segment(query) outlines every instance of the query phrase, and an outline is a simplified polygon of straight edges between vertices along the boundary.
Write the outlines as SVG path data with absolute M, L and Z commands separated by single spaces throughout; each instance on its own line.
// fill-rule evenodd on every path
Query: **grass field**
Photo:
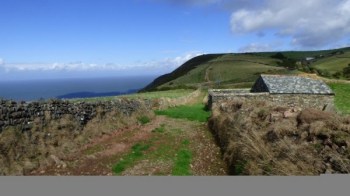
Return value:
M 157 110 L 154 112 L 158 115 L 165 115 L 174 118 L 178 118 L 190 120 L 192 121 L 207 122 L 207 120 L 210 116 L 211 115 L 209 111 L 206 111 L 203 104 L 197 103 L 199 104 L 192 105 L 176 106 L 178 107 L 171 108 L 164 110 Z
M 342 72 L 344 68 L 348 66 L 349 63 L 350 65 L 350 50 L 349 52 L 345 52 L 345 53 L 341 55 L 337 55 L 327 58 L 321 59 L 316 62 L 313 64 L 311 65 L 314 67 L 321 70 L 326 70 L 331 74 L 333 74 L 338 71 Z
M 177 98 L 185 96 L 193 92 L 195 90 L 189 89 L 175 89 L 177 90 L 159 91 L 149 92 L 143 93 L 139 93 L 128 95 L 119 96 L 119 97 L 134 98 L 148 99 L 163 98 Z
M 150 99 L 154 99 L 163 97 L 164 98 L 177 98 L 188 95 L 189 94 L 195 90 L 189 89 L 175 89 L 177 90 L 159 91 L 150 92 L 142 93 L 137 93 L 128 95 L 114 96 L 104 97 L 88 98 L 74 99 L 70 99 L 70 101 L 77 102 L 82 102 L 80 101 L 89 102 L 108 101 L 112 101 L 116 99 L 125 97 L 126 98 L 131 98 Z
M 340 83 L 329 83 L 328 85 L 330 86 L 335 93 L 336 94 L 335 99 L 335 103 L 337 110 L 345 114 L 350 114 L 350 84 Z

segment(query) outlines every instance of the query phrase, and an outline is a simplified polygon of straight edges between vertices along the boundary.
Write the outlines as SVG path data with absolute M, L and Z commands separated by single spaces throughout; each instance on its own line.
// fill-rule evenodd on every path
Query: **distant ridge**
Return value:
M 92 92 L 77 92 L 61 95 L 56 97 L 56 98 L 61 99 L 65 99 L 82 98 L 90 98 L 97 97 L 114 96 L 123 95 L 128 94 L 135 93 L 140 90 L 138 89 L 129 89 L 129 90 L 122 92 L 118 91 L 110 92 L 104 92 L 100 93 Z

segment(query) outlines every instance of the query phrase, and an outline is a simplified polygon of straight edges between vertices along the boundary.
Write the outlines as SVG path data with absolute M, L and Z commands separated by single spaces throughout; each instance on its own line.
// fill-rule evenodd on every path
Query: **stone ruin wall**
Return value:
M 208 104 L 210 108 L 214 104 L 222 101 L 234 100 L 243 101 L 269 101 L 276 105 L 288 107 L 293 107 L 291 108 L 298 107 L 303 109 L 306 108 L 313 108 L 321 110 L 334 111 L 334 95 L 295 94 L 281 94 L 259 93 L 250 93 L 250 89 L 237 89 L 232 90 L 224 89 L 222 90 L 209 90 Z

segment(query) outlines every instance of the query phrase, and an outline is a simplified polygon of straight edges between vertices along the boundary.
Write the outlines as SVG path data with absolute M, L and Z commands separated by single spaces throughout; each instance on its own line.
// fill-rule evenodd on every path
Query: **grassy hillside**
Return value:
M 262 53 L 220 54 L 211 54 L 198 56 L 190 60 L 171 73 L 159 77 L 141 91 L 164 90 L 182 88 L 196 88 L 200 86 L 215 86 L 216 88 L 225 87 L 229 84 L 232 86 L 247 86 L 256 80 L 259 75 L 263 73 L 272 74 L 296 74 L 301 71 L 287 69 L 281 66 L 281 60 L 273 57 L 277 52 L 261 52 Z M 308 63 L 307 67 L 312 68 L 320 73 L 328 73 L 325 75 L 330 77 L 336 72 L 340 71 L 350 63 L 350 48 L 340 48 L 340 49 L 313 51 L 289 51 L 281 52 L 286 58 L 301 61 L 307 57 L 315 57 L 314 61 Z M 305 71 L 302 66 L 298 68 Z
M 288 58 L 296 59 L 297 60 L 305 58 L 305 57 L 330 56 L 339 52 L 342 51 L 347 52 L 345 51 L 350 51 L 350 47 L 346 48 L 343 48 L 327 50 L 311 51 L 281 51 L 282 54 Z M 256 55 L 269 57 L 275 54 L 277 52 L 263 52 L 259 53 L 252 53 Z
M 289 72 L 284 68 L 276 66 L 280 60 L 269 57 L 260 56 L 248 54 L 220 54 L 222 55 L 211 56 L 213 57 L 194 66 L 185 73 L 178 77 L 169 78 L 168 75 L 175 76 L 178 71 L 176 70 L 170 74 L 162 76 L 157 79 L 151 84 L 143 90 L 154 90 L 178 88 L 186 86 L 198 87 L 199 85 L 208 84 L 212 84 L 232 82 L 252 82 L 262 73 Z M 188 62 L 182 66 L 188 66 Z
M 347 51 L 343 53 L 345 54 L 340 54 L 336 55 L 326 58 L 319 59 L 311 65 L 315 68 L 321 70 L 327 70 L 331 75 L 336 73 L 337 72 L 342 72 L 344 68 L 348 66 L 349 63 L 350 65 L 350 51 Z
M 206 54 L 208 55 L 203 55 L 195 57 L 190 60 L 186 62 L 181 66 L 172 72 L 159 77 L 152 82 L 152 83 L 145 87 L 142 91 L 147 91 L 154 90 L 159 86 L 162 84 L 166 83 L 175 79 L 183 76 L 192 70 L 214 59 L 223 55 L 224 54 Z

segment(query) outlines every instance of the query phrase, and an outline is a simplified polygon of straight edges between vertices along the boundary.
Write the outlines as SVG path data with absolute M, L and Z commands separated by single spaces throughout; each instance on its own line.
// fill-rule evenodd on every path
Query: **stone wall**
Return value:
M 309 108 L 313 108 L 321 110 L 334 111 L 334 95 L 328 95 L 306 94 L 281 94 L 259 93 L 250 93 L 250 89 L 233 89 L 235 90 L 227 89 L 219 90 L 213 89 L 215 90 L 209 90 L 208 104 L 210 108 L 214 103 L 215 103 L 227 100 L 233 100 L 264 101 L 269 101 L 277 105 L 282 106 L 290 107 Z
M 50 100 L 46 102 L 33 102 L 29 103 L 23 102 L 18 103 L 14 101 L 6 100 L 0 100 L 0 133 L 5 127 L 12 126 L 20 126 L 23 131 L 31 129 L 33 120 L 39 117 L 42 121 L 49 120 L 55 120 L 59 119 L 65 115 L 73 115 L 76 121 L 80 123 L 81 126 L 84 126 L 87 122 L 95 117 L 98 109 L 104 112 L 108 112 L 117 111 L 127 116 L 138 110 L 142 107 L 152 108 L 152 103 L 149 101 L 144 101 L 121 99 L 115 99 L 117 100 L 106 102 L 87 103 L 83 102 L 75 103 L 67 101 L 57 100 Z
M 43 167 L 50 165 L 52 161 L 50 157 L 57 157 L 61 158 L 73 152 L 81 146 L 94 140 L 94 138 L 110 133 L 121 128 L 139 123 L 138 118 L 145 116 L 152 118 L 153 114 L 152 109 L 156 103 L 150 100 L 132 99 L 121 98 L 110 101 L 92 103 L 84 102 L 73 102 L 57 100 L 51 100 L 43 102 L 19 103 L 7 100 L 0 100 L 0 175 L 25 175 L 36 168 Z

